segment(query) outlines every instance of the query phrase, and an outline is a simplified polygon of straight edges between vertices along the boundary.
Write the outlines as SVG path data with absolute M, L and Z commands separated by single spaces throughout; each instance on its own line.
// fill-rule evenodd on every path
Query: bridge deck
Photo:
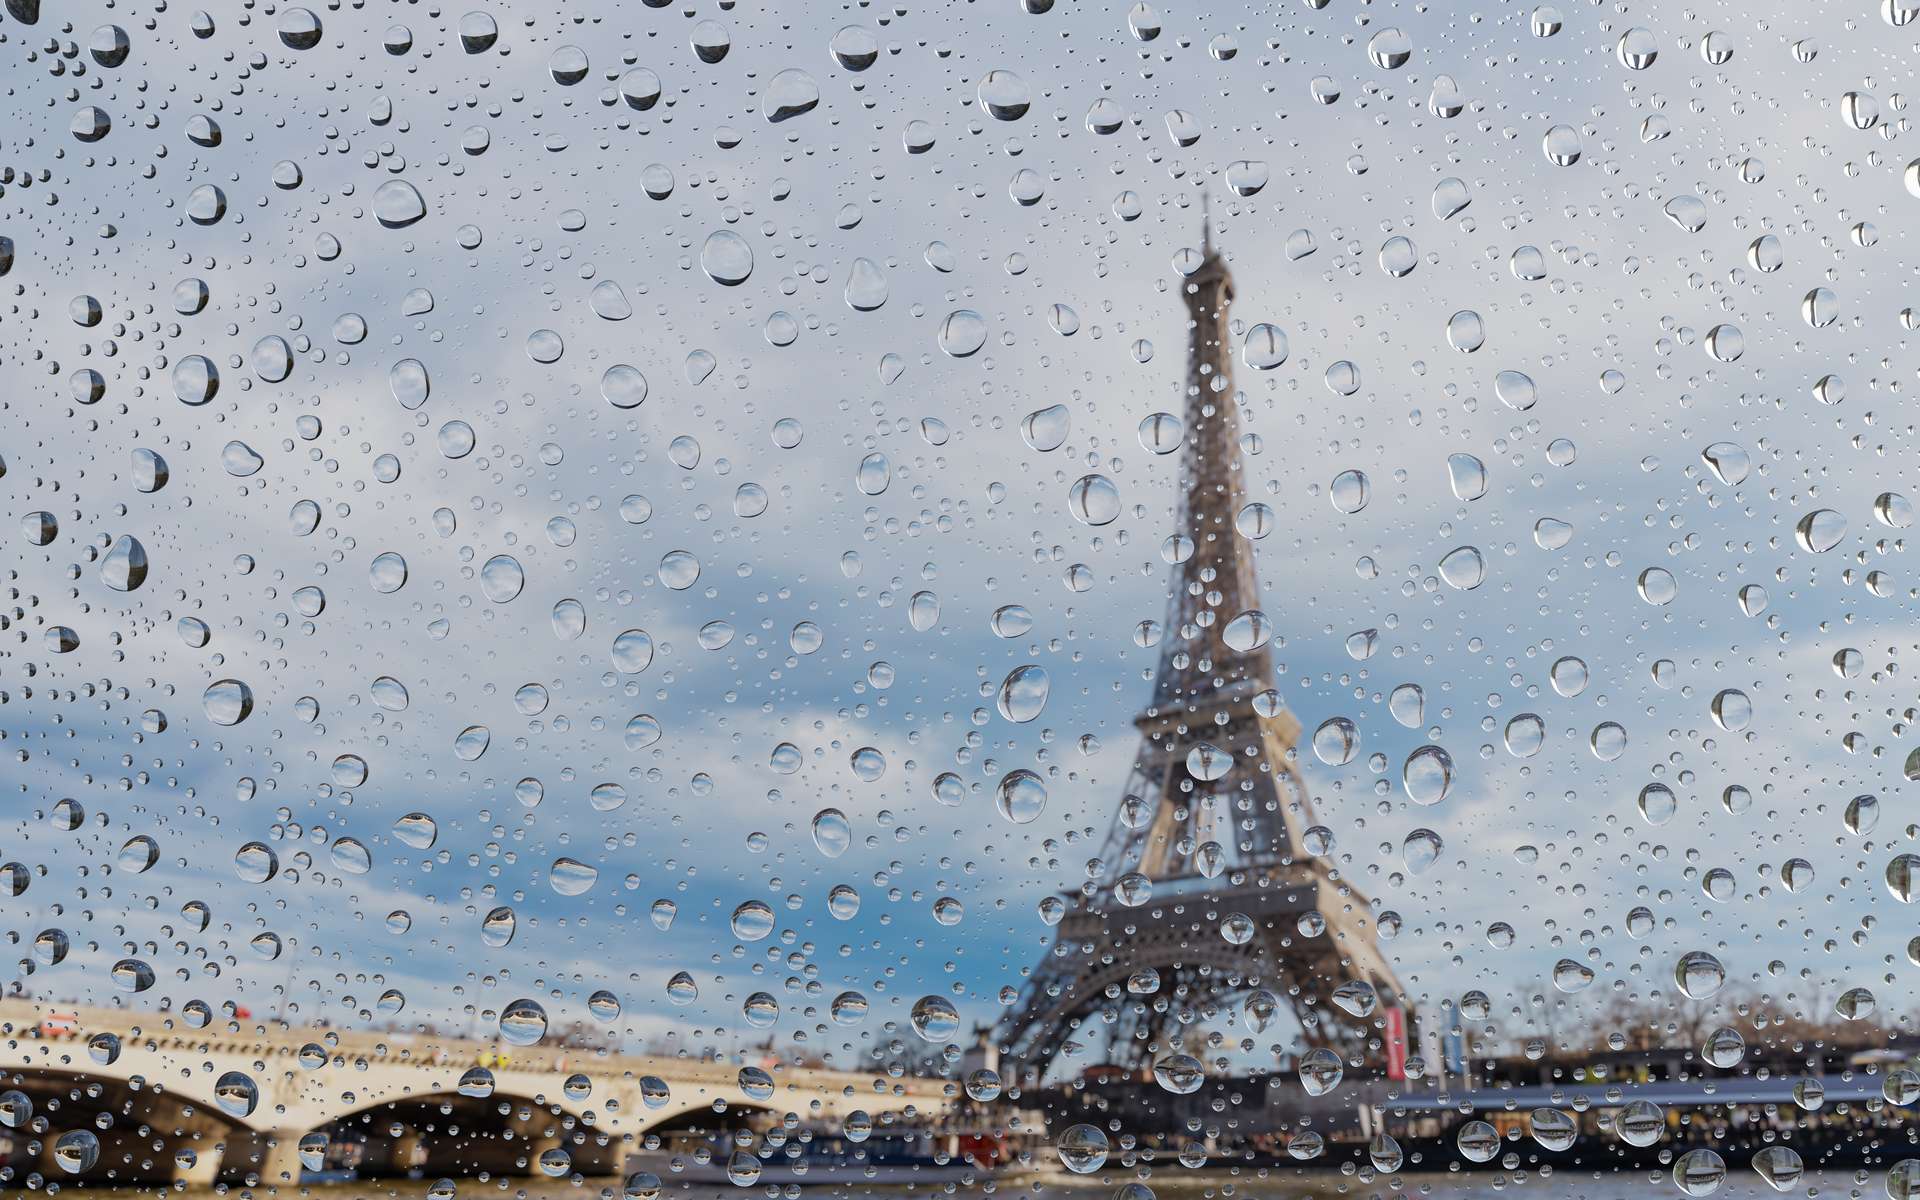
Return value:
M 1510 1108 L 1562 1107 L 1579 1103 L 1596 1108 L 1614 1108 L 1642 1099 L 1664 1107 L 1711 1107 L 1725 1105 L 1766 1104 L 1795 1105 L 1794 1087 L 1812 1077 L 1823 1086 L 1826 1103 L 1853 1102 L 1882 1098 L 1882 1077 L 1856 1073 L 1848 1075 L 1755 1078 L 1750 1076 L 1706 1077 L 1692 1080 L 1644 1082 L 1607 1081 L 1487 1088 L 1452 1088 L 1443 1090 L 1387 1092 L 1377 1105 L 1388 1112 L 1431 1112 L 1466 1108 L 1481 1112 Z

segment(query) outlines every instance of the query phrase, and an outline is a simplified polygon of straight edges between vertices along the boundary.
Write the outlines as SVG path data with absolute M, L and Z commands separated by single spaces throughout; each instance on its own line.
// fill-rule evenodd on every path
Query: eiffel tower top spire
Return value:
M 1248 501 L 1240 453 L 1240 418 L 1231 362 L 1229 311 L 1235 293 L 1231 271 L 1213 243 L 1209 211 L 1203 217 L 1202 261 L 1184 280 L 1182 292 L 1189 320 L 1184 449 L 1180 469 L 1184 489 L 1174 532 L 1186 541 L 1172 581 L 1165 641 L 1152 701 L 1155 712 L 1244 701 L 1248 694 L 1271 687 L 1272 667 L 1266 618 L 1258 612 L 1259 586 L 1249 533 L 1264 533 L 1263 507 L 1242 515 Z M 1257 527 L 1243 532 L 1236 523 Z

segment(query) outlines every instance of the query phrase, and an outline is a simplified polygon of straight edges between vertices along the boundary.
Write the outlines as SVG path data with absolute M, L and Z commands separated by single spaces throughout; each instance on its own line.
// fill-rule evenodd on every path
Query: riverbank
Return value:
M 947 1186 L 838 1184 L 791 1193 L 820 1200 L 852 1195 L 871 1200 L 919 1200 L 938 1195 L 991 1195 L 1000 1200 L 1109 1200 L 1123 1184 L 1143 1183 L 1158 1200 L 1323 1200 L 1327 1197 L 1417 1196 L 1422 1200 L 1510 1200 L 1515 1191 L 1559 1200 L 1672 1200 L 1679 1195 L 1668 1170 L 1582 1171 L 1548 1167 L 1499 1172 L 1412 1171 L 1370 1178 L 1333 1172 L 1286 1169 L 1159 1166 L 1143 1171 L 1110 1166 L 1090 1177 L 1044 1170 L 983 1185 Z M 592 1200 L 621 1197 L 620 1180 L 562 1180 L 497 1177 L 454 1180 L 454 1200 Z M 298 1189 L 279 1189 L 279 1200 L 441 1200 L 432 1180 L 391 1178 L 303 1185 Z M 64 1187 L 58 1193 L 62 1200 L 119 1200 L 163 1194 L 170 1200 L 233 1200 L 241 1189 L 193 1189 Z M 1882 1179 L 1870 1176 L 1863 1186 L 1851 1172 L 1825 1171 L 1806 1174 L 1792 1190 L 1805 1198 L 1881 1192 Z M 765 1189 L 665 1181 L 655 1200 L 764 1200 Z M 1715 1200 L 1777 1200 L 1779 1194 L 1749 1170 L 1731 1171 L 1714 1194 Z M 250 1189 L 255 1200 L 268 1198 L 269 1188 Z

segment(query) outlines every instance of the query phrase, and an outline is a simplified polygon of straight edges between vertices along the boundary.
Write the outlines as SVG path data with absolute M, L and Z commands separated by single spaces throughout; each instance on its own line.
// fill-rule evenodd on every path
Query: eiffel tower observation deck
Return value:
M 1055 943 L 1031 971 L 1023 994 L 995 1031 L 1014 1078 L 1036 1084 L 1061 1053 L 1138 1072 L 1183 1049 L 1179 1039 L 1198 1018 L 1215 1027 L 1229 1013 L 1241 1036 L 1266 1045 L 1290 1039 L 1289 1013 L 1306 1045 L 1385 1062 L 1404 1049 L 1407 1030 L 1398 982 L 1377 941 L 1371 902 L 1320 855 L 1327 847 L 1295 755 L 1300 723 L 1281 705 L 1269 643 L 1277 622 L 1263 611 L 1253 545 L 1275 519 L 1265 505 L 1251 504 L 1241 454 L 1243 396 L 1233 384 L 1229 313 L 1235 290 L 1229 264 L 1213 245 L 1209 221 L 1198 263 L 1182 281 L 1189 324 L 1180 503 L 1163 647 L 1151 699 L 1137 719 L 1140 745 L 1094 877 L 1068 900 Z

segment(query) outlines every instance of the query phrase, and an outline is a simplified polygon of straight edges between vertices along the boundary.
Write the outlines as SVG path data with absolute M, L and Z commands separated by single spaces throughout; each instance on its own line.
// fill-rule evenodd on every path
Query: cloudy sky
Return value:
M 1257 549 L 1284 697 L 1309 730 L 1344 716 L 1359 732 L 1351 763 L 1307 762 L 1338 868 L 1403 922 L 1389 951 L 1417 1005 L 1484 988 L 1505 1028 L 1526 1029 L 1535 996 L 1579 1007 L 1613 991 L 1669 997 L 1681 953 L 1710 950 L 1737 986 L 1791 1012 L 1865 985 L 1897 1011 L 1912 980 L 1905 910 L 1883 880 L 1904 843 L 1914 588 L 1903 558 L 1911 448 L 1905 100 L 1914 37 L 1863 0 L 1828 6 L 1272 4 L 1231 10 L 992 0 L 989 4 L 491 7 L 70 5 L 0 27 L 14 131 L 4 136 L 1 493 L 12 512 L 1 723 L 15 797 L 0 850 L 32 878 L 11 909 L 23 959 L 43 929 L 67 933 L 72 953 L 20 980 L 34 994 L 142 1004 L 231 1001 L 293 1020 L 433 1022 L 489 1032 L 499 1006 L 527 995 L 570 1022 L 603 987 L 621 998 L 623 1035 L 726 1048 L 763 1035 L 739 1011 L 750 991 L 779 1000 L 776 1036 L 849 1061 L 932 992 L 985 1022 L 1051 938 L 1036 903 L 1081 881 L 1118 804 L 1156 657 L 1131 631 L 1163 612 L 1178 460 L 1142 448 L 1139 421 L 1185 408 L 1178 256 L 1198 244 L 1203 191 L 1238 283 L 1235 322 L 1281 328 L 1290 353 L 1268 371 L 1239 363 L 1251 492 L 1279 515 Z M 993 709 L 1000 680 L 1032 662 L 1052 681 L 1044 712 L 1016 725 Z M 1026 825 L 995 811 L 995 784 L 1020 767 L 1045 777 L 1047 807 Z M 1075 519 L 1069 485 L 1095 472 L 1116 486 L 1121 515 L 1100 528 Z M 1448 794 L 1416 804 L 1403 764 L 1429 744 L 1451 756 Z M 1060 404 L 1071 426 L 1057 449 L 1029 446 L 1021 418 Z M 772 907 L 772 935 L 745 941 L 728 919 L 747 900 Z M 131 957 L 157 976 L 142 996 L 117 992 L 108 968 Z M 873 1004 L 863 1025 L 830 1025 L 828 1001 L 853 989 Z M 1031 630 L 1001 638 L 989 618 L 1007 604 L 1029 610 Z M 1549 982 L 1563 959 L 1595 976 L 1574 995 Z M 811 833 L 826 808 L 845 815 L 848 846 Z M 273 879 L 236 860 L 251 841 L 273 850 Z M 1875 795 L 1878 825 L 1849 830 L 1844 810 Z M 493 909 L 513 910 L 511 942 L 482 938 Z M 145 581 L 126 584 L 124 536 L 140 543 Z M 411 813 L 432 818 L 432 846 L 395 829 Z M 676 1007 L 666 981 L 684 970 L 699 998 Z

